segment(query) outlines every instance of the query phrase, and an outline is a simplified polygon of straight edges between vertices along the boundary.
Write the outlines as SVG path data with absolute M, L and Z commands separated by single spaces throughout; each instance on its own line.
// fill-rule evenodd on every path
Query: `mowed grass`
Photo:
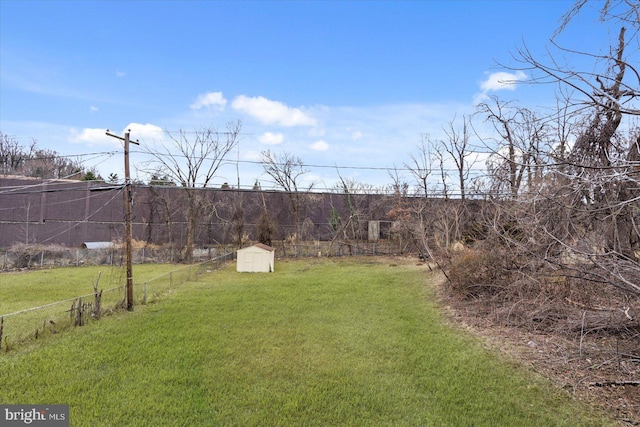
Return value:
M 99 289 L 108 289 L 123 286 L 126 282 L 126 275 L 124 267 L 110 266 L 86 266 L 81 267 L 70 267 L 19 272 L 0 272 L 0 315 L 7 314 L 22 310 L 93 293 L 93 286 L 100 273 Z M 134 266 L 134 277 L 135 283 L 142 283 L 181 267 L 173 264 L 143 264 Z
M 72 426 L 317 426 L 546 426 L 611 425 L 611 421 L 541 380 L 483 349 L 480 342 L 444 324 L 432 297 L 431 275 L 416 265 L 390 265 L 388 261 L 362 259 L 358 260 L 307 260 L 277 263 L 275 274 L 237 274 L 232 267 L 200 277 L 199 282 L 187 284 L 164 300 L 59 335 L 47 337 L 42 346 L 0 355 L 0 403 L 70 404 Z

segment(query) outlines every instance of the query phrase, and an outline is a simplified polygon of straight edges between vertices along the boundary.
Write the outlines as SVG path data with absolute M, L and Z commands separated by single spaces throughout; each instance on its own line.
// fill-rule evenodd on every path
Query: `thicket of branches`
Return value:
M 0 132 L 0 174 L 5 175 L 20 175 L 44 179 L 56 179 L 73 177 L 82 178 L 85 170 L 81 162 L 62 155 L 53 150 L 38 147 L 37 141 L 33 141 L 27 146 L 23 145 L 16 139 Z
M 552 56 L 545 64 L 524 48 L 517 53 L 522 69 L 530 72 L 530 84 L 559 84 L 557 108 L 541 113 L 494 97 L 478 105 L 473 121 L 491 125 L 494 137 L 482 139 L 493 151 L 487 162 L 487 176 L 483 181 L 468 182 L 464 195 L 481 195 L 482 203 L 471 209 L 468 200 L 453 201 L 434 210 L 427 200 L 401 198 L 393 214 L 399 227 L 442 267 L 448 279 L 448 292 L 473 304 L 476 312 L 509 324 L 516 324 L 532 330 L 554 329 L 583 338 L 586 334 L 630 338 L 626 343 L 636 342 L 640 334 L 640 251 L 640 138 L 636 118 L 640 113 L 636 101 L 640 93 L 640 75 L 634 66 L 639 47 L 640 11 L 638 1 L 620 0 L 601 3 L 601 22 L 610 27 L 614 36 L 608 54 L 570 51 L 555 46 L 560 52 L 593 60 L 588 70 L 563 68 Z M 465 137 L 449 133 L 449 141 L 443 141 L 431 164 L 437 165 L 447 153 L 464 159 Z M 585 6 L 588 1 L 578 1 L 563 19 L 562 31 Z M 413 165 L 419 185 L 426 181 L 421 173 L 428 171 L 415 156 Z M 625 350 L 627 355 L 640 355 L 640 348 L 636 345 Z M 455 247 L 455 241 L 466 246 Z

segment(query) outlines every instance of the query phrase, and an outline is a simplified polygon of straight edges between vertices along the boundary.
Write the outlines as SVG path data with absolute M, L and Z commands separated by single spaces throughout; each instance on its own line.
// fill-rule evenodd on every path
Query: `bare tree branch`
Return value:
M 159 147 L 152 147 L 147 144 L 142 146 L 144 152 L 152 159 L 141 164 L 140 170 L 152 176 L 162 174 L 171 181 L 179 183 L 184 189 L 187 199 L 187 207 L 186 211 L 187 225 L 186 240 L 183 259 L 187 262 L 192 262 L 195 237 L 198 221 L 205 207 L 205 202 L 201 192 L 193 191 L 197 187 L 205 188 L 210 185 L 220 167 L 222 166 L 228 155 L 238 145 L 242 123 L 239 121 L 228 123 L 226 132 L 222 133 L 210 128 L 204 128 L 196 131 L 191 134 L 181 130 L 177 136 L 166 132 L 170 144 L 161 143 Z

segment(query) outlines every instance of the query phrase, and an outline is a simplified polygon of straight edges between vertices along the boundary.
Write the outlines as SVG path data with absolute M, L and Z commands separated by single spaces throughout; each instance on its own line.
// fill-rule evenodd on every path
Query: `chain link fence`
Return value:
M 105 249 L 71 248 L 55 245 L 15 245 L 12 249 L 0 252 L 0 265 L 3 271 L 96 265 L 123 266 L 125 261 L 123 248 L 117 244 Z M 281 240 L 272 242 L 277 258 L 302 257 L 335 256 L 400 255 L 413 251 L 412 242 L 407 239 L 370 241 L 365 240 L 305 241 L 297 241 Z M 153 263 L 174 263 L 179 261 L 180 250 L 170 247 L 158 247 L 151 246 L 134 248 L 132 252 L 132 260 L 134 264 Z M 195 248 L 193 254 L 194 261 L 203 261 L 232 253 L 239 249 L 236 245 L 229 244 L 206 248 Z
M 114 245 L 103 249 L 71 248 L 55 245 L 23 245 L 15 245 L 11 249 L 0 252 L 0 265 L 3 271 L 8 271 L 22 269 L 28 269 L 81 266 L 90 265 L 103 265 L 120 266 L 124 264 L 124 248 L 120 245 Z M 153 263 L 174 263 L 179 261 L 180 251 L 171 247 L 141 247 L 132 249 L 132 260 L 134 264 Z M 225 255 L 236 249 L 226 252 L 227 246 L 218 248 L 200 248 L 194 249 L 194 261 L 204 261 L 220 255 Z
M 89 322 L 98 320 L 103 317 L 125 309 L 125 285 L 103 290 L 94 287 L 94 292 L 65 300 L 6 314 L 0 316 L 0 352 L 9 351 L 32 340 L 40 339 L 47 335 L 59 333 L 70 328 L 84 325 Z M 172 289 L 187 282 L 194 281 L 202 274 L 216 270 L 234 259 L 236 253 L 228 253 L 199 263 L 189 265 L 140 283 L 134 283 L 134 303 L 138 305 L 153 301 Z
M 282 242 L 273 245 L 276 247 L 276 255 L 280 257 L 300 257 L 333 256 L 337 257 L 344 256 L 391 256 L 405 254 L 412 251 L 411 241 L 391 240 L 372 241 L 352 240 L 340 240 L 332 242 L 319 241 L 313 242 L 298 242 L 294 243 Z

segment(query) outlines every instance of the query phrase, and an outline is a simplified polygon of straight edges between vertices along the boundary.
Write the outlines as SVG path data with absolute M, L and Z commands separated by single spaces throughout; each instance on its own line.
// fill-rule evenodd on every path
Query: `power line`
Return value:
M 64 230 L 59 233 L 49 237 L 49 238 L 43 240 L 42 243 L 45 243 L 52 240 L 61 235 L 67 233 L 74 228 L 80 226 L 80 225 L 89 221 L 91 217 L 92 217 L 107 207 L 117 197 L 121 195 L 121 191 L 118 191 L 113 197 L 103 204 L 103 205 L 80 221 L 77 221 Z
M 47 160 L 62 158 L 71 158 L 91 156 L 97 157 L 107 155 L 112 156 L 120 153 L 117 151 L 106 151 L 104 152 L 96 152 L 76 154 L 70 154 L 64 155 L 62 154 L 52 153 L 49 155 L 45 155 L 29 156 L 22 159 L 24 161 Z
M 366 166 L 333 165 L 328 165 L 308 164 L 304 163 L 300 166 L 305 167 L 323 169 L 342 169 L 359 170 L 382 171 L 409 171 L 417 169 L 415 168 L 400 167 Z M 242 164 L 251 164 L 263 166 L 269 162 L 254 160 L 229 160 L 222 163 L 225 165 L 233 165 L 237 163 Z M 175 154 L 174 157 L 188 158 L 187 156 L 182 154 Z M 132 151 L 132 153 L 141 154 L 149 154 L 143 151 Z M 456 171 L 458 169 L 448 168 L 443 169 L 450 172 Z M 278 166 L 286 165 L 283 163 L 274 163 Z M 431 169 L 439 171 L 442 169 L 438 167 Z M 473 169 L 481 170 L 481 168 L 475 168 Z
M 87 187 L 83 188 L 79 187 L 70 188 L 52 189 L 28 190 L 14 190 L 0 191 L 0 194 L 11 195 L 26 195 L 33 194 L 56 193 L 63 192 L 84 191 L 88 191 L 92 192 L 101 191 L 122 189 L 124 185 L 108 185 L 110 186 L 96 187 Z M 78 183 L 82 183 L 84 181 L 77 181 Z
M 47 201 L 47 207 L 52 206 L 64 204 L 73 203 L 99 197 L 101 197 L 101 192 L 97 191 L 91 191 L 87 198 L 86 195 L 76 198 L 58 201 L 59 202 L 51 202 Z M 0 208 L 0 212 L 5 212 L 10 211 L 21 210 L 25 209 L 24 205 L 20 206 L 14 205 L 15 206 L 4 208 Z M 16 195 L 36 195 L 41 194 L 47 192 L 26 192 L 24 193 L 11 193 L 11 196 Z M 121 191 L 124 186 L 115 186 L 110 189 Z M 47 191 L 53 193 L 69 191 L 74 191 L 69 189 L 58 191 Z M 80 191 L 85 192 L 87 191 L 86 187 L 85 189 L 80 189 Z

